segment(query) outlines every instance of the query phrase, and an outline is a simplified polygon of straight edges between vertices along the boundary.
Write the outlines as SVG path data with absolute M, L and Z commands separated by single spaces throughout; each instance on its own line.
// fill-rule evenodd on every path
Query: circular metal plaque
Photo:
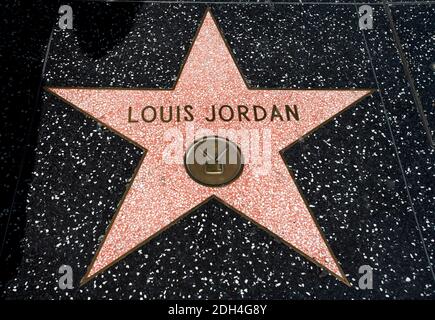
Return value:
M 216 136 L 206 136 L 194 142 L 188 149 L 185 155 L 184 161 L 186 170 L 190 177 L 195 181 L 203 185 L 211 187 L 216 187 L 228 185 L 239 177 L 243 170 L 243 158 L 240 148 L 234 143 L 228 139 Z

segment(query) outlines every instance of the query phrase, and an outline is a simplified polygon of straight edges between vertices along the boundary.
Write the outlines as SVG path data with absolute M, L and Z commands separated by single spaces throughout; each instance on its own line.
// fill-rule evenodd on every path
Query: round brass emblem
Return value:
M 195 181 L 203 185 L 211 187 L 216 187 L 228 185 L 239 177 L 243 170 L 243 158 L 240 148 L 234 143 L 228 139 L 216 136 L 206 136 L 194 142 L 188 149 L 185 155 L 184 161 L 186 170 L 190 177 Z

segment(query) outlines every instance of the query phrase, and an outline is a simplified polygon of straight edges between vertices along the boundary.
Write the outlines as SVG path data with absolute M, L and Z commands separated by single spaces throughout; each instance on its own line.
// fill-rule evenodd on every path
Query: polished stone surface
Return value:
M 432 269 L 434 250 L 433 180 L 434 151 L 429 145 L 395 46 L 387 17 L 381 6 L 375 5 L 375 29 L 362 32 L 358 28 L 357 7 L 350 5 L 305 4 L 275 5 L 213 5 L 212 9 L 244 75 L 253 87 L 288 88 L 372 88 L 378 90 L 373 97 L 344 113 L 331 123 L 286 151 L 285 158 L 306 198 L 326 238 L 352 285 L 348 287 L 228 208 L 214 201 L 204 205 L 115 266 L 82 287 L 78 285 L 97 248 L 141 156 L 142 151 L 49 94 L 42 92 L 41 119 L 35 144 L 33 172 L 24 210 L 15 211 L 26 223 L 16 225 L 23 235 L 19 250 L 22 256 L 8 280 L 4 295 L 9 299 L 22 298 L 86 299 L 91 298 L 216 298 L 351 299 L 434 298 L 434 277 Z M 83 4 L 74 4 L 76 18 L 73 32 L 55 29 L 44 74 L 44 85 L 167 88 L 172 86 L 205 7 L 191 4 Z M 392 6 L 393 15 L 422 98 L 428 100 L 427 84 L 418 64 L 425 65 L 425 33 L 411 37 L 408 30 L 420 30 L 418 23 L 432 7 Z M 74 290 L 61 290 L 58 285 L 59 267 L 64 264 L 70 265 L 74 273 Z M 362 290 L 358 288 L 359 267 L 370 264 L 374 271 L 373 290 Z

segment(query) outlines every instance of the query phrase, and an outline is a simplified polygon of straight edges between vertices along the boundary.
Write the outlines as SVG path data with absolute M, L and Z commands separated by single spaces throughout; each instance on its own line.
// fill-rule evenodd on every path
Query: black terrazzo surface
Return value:
M 392 6 L 392 11 L 403 49 L 410 67 L 411 74 L 427 118 L 432 136 L 434 136 L 435 120 L 435 71 L 429 67 L 435 60 L 435 3 L 434 5 L 402 6 Z M 410 193 L 414 202 L 415 209 L 419 214 L 419 219 L 427 248 L 433 265 L 435 259 L 435 206 L 435 171 L 433 159 L 434 151 L 429 147 L 427 138 L 420 140 L 411 139 L 411 135 L 405 133 L 405 127 L 402 131 L 404 136 L 403 158 L 404 168 L 408 181 Z
M 349 5 L 213 5 L 213 11 L 245 76 L 253 86 L 277 88 L 375 88 L 378 92 L 286 152 L 286 162 L 293 170 L 328 241 L 352 284 L 349 288 L 270 236 L 216 201 L 206 204 L 115 266 L 80 288 L 79 282 L 94 254 L 141 155 L 141 151 L 45 92 L 42 97 L 42 111 L 31 186 L 27 198 L 25 236 L 21 244 L 22 257 L 15 275 L 9 279 L 4 295 L 7 299 L 172 298 L 340 299 L 434 298 L 434 278 L 430 262 L 434 254 L 433 182 L 435 154 L 428 144 L 397 54 L 384 11 L 377 5 L 375 12 L 375 29 L 362 33 L 358 28 L 357 7 Z M 69 86 L 168 87 L 172 85 L 204 10 L 205 5 L 159 4 L 123 4 L 73 3 L 76 18 L 74 31 L 54 31 L 44 77 L 44 85 Z M 58 286 L 58 268 L 63 264 L 71 265 L 74 271 L 74 289 L 62 291 Z M 358 268 L 366 263 L 374 268 L 373 290 L 358 290 Z M 396 10 L 411 10 L 413 16 L 429 8 L 419 7 Z M 419 51 L 408 51 L 409 56 L 419 62 Z M 413 38 L 413 47 L 427 40 Z M 417 25 L 410 19 L 404 20 L 409 28 Z M 398 24 L 400 32 L 408 32 L 403 25 Z
M 30 4 L 25 1 L 2 2 L 0 13 L 0 62 L 2 67 L 0 93 L 0 206 L 0 237 L 1 241 L 0 258 L 0 289 L 4 281 L 16 274 L 16 267 L 20 262 L 22 253 L 19 249 L 19 241 L 24 235 L 23 227 L 26 223 L 25 206 L 33 165 L 33 157 L 37 139 L 36 133 L 39 125 L 40 115 L 40 108 L 38 92 L 46 47 L 58 7 L 55 2 L 36 0 Z

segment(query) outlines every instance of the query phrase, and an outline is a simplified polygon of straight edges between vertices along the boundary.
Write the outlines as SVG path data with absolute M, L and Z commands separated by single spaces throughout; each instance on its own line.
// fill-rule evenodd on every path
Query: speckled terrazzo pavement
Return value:
M 21 245 L 22 259 L 16 274 L 7 284 L 5 295 L 8 299 L 167 298 L 224 298 L 333 299 L 434 298 L 434 277 L 431 269 L 434 253 L 434 152 L 429 145 L 396 51 L 386 15 L 381 6 L 375 6 L 375 29 L 362 33 L 357 27 L 357 8 L 351 5 L 275 5 L 213 5 L 212 9 L 234 53 L 241 70 L 252 86 L 276 88 L 374 88 L 380 91 L 286 152 L 285 160 L 292 169 L 331 247 L 352 284 L 350 288 L 327 274 L 298 254 L 221 204 L 213 201 L 203 206 L 110 269 L 82 287 L 79 283 L 99 244 L 141 156 L 140 150 L 47 93 L 43 93 L 41 118 L 32 181 L 27 200 L 25 235 Z M 191 42 L 206 5 L 178 4 L 74 4 L 75 31 L 54 31 L 44 77 L 44 84 L 54 86 L 96 86 L 169 88 L 175 81 L 178 69 Z M 414 63 L 411 67 L 416 79 L 420 73 L 418 63 L 425 63 L 417 49 L 425 37 L 405 37 L 409 29 L 416 26 L 415 17 L 433 11 L 432 7 L 392 7 L 406 53 Z M 71 265 L 74 272 L 74 290 L 60 290 L 58 286 L 58 268 L 63 264 Z M 374 267 L 373 290 L 358 290 L 359 268 L 362 264 Z M 416 82 L 426 102 L 430 100 L 430 84 Z M 96 21 L 91 18 L 94 12 L 100 12 Z
M 428 121 L 430 132 L 434 137 L 435 119 L 435 70 L 431 70 L 431 65 L 435 60 L 435 25 L 433 21 L 435 13 L 435 4 L 431 5 L 424 5 L 400 7 L 393 7 L 392 12 L 406 57 L 410 67 L 410 71 Z M 424 145 L 421 140 L 412 142 L 411 136 L 404 134 L 407 138 L 405 144 L 412 146 L 409 150 L 414 152 L 403 153 L 402 159 L 406 165 L 405 170 L 415 206 L 420 214 L 420 221 L 429 255 L 433 264 L 435 260 L 435 229 L 434 224 L 435 218 L 433 205 L 435 197 L 435 176 L 433 158 L 433 151 L 425 150 Z M 413 174 L 417 168 L 421 174 Z

